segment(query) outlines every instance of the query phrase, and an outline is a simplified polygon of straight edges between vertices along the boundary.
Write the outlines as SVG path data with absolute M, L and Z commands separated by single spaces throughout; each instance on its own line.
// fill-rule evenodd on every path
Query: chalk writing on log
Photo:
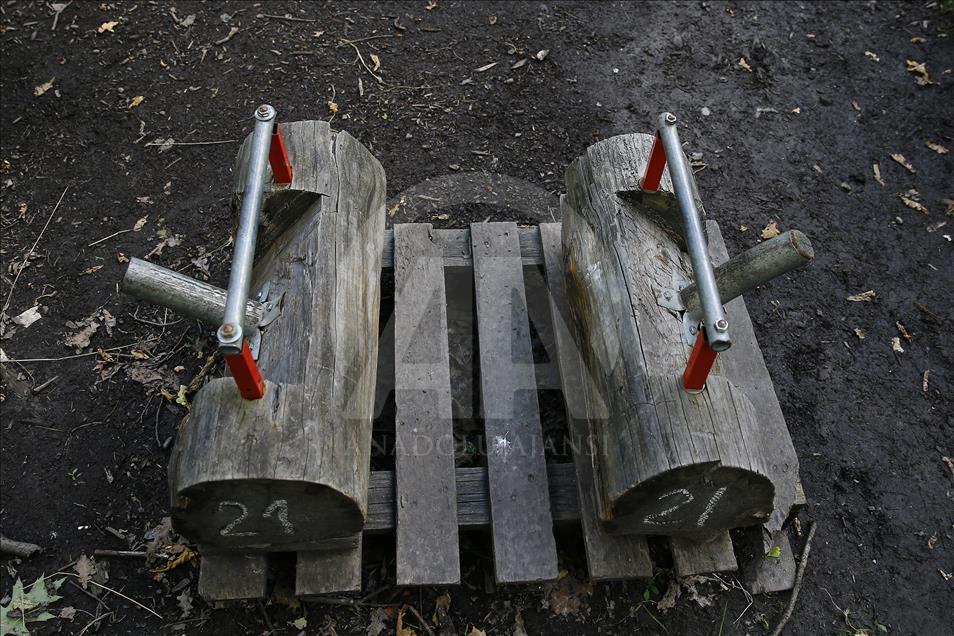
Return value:
M 248 518 L 248 509 L 245 504 L 234 501 L 220 501 L 216 509 L 221 512 L 227 508 L 236 508 L 240 513 L 220 530 L 220 536 L 227 537 L 254 536 L 260 533 L 256 531 L 236 531 L 236 528 Z M 288 519 L 288 504 L 286 499 L 279 499 L 272 502 L 266 507 L 261 516 L 264 520 L 276 516 L 285 535 L 293 535 L 295 531 L 294 526 Z
M 677 495 L 682 495 L 682 501 L 660 511 L 646 515 L 644 519 L 644 524 L 655 525 L 663 525 L 677 523 L 683 523 L 681 519 L 671 518 L 673 513 L 694 501 L 695 497 L 687 490 L 682 487 L 665 493 L 659 496 L 656 501 L 661 501 Z M 728 488 L 720 487 L 713 492 L 696 522 L 697 527 L 703 527 Z

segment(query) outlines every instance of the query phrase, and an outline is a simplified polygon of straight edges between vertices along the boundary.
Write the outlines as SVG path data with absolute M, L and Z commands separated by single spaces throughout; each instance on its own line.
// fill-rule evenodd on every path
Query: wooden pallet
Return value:
M 582 528 L 589 574 L 592 580 L 648 578 L 654 573 L 645 536 L 607 535 L 597 521 L 591 460 L 585 422 L 574 417 L 584 396 L 580 356 L 572 341 L 565 296 L 560 224 L 521 228 L 514 223 L 481 223 L 464 230 L 436 230 L 425 224 L 398 225 L 385 234 L 383 266 L 394 270 L 395 372 L 395 471 L 372 471 L 365 534 L 395 533 L 396 576 L 398 585 L 452 585 L 460 582 L 459 531 L 490 529 L 496 582 L 505 584 L 543 582 L 559 576 L 554 524 L 579 524 Z M 445 267 L 473 268 L 482 399 L 487 445 L 487 467 L 455 469 L 449 364 Z M 708 544 L 673 538 L 670 543 L 677 576 L 738 570 L 737 553 L 754 593 L 788 590 L 794 582 L 795 562 L 784 530 L 747 529 L 744 541 L 735 546 L 727 531 Z M 731 362 L 723 365 L 723 375 L 747 392 L 767 436 L 779 438 L 777 461 L 791 451 L 790 438 L 742 298 L 726 305 L 736 335 Z M 212 601 L 258 598 L 267 594 L 268 554 L 204 554 L 200 578 L 200 594 Z M 361 591 L 362 541 L 357 536 L 354 547 L 335 552 L 297 552 L 296 595 L 305 598 L 324 594 Z M 567 407 L 567 427 L 574 451 L 573 463 L 546 463 L 536 388 L 558 381 Z M 547 355 L 557 365 L 554 373 L 539 373 L 543 367 L 533 364 L 530 324 L 548 324 Z M 542 277 L 550 296 L 548 307 L 528 302 L 526 289 L 533 276 Z M 711 258 L 716 265 L 729 258 L 716 223 L 708 222 Z M 774 545 L 781 549 L 780 557 L 764 558 Z M 429 452 L 416 452 L 425 441 Z

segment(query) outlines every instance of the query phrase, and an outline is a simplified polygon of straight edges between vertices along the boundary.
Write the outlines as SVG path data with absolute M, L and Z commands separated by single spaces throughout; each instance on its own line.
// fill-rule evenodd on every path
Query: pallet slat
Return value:
M 440 247 L 445 267 L 471 267 L 473 263 L 473 254 L 470 229 L 434 229 L 432 233 L 432 240 L 434 244 Z M 542 265 L 543 259 L 537 230 L 535 226 L 516 228 L 519 239 L 521 260 L 523 265 Z M 394 259 L 394 234 L 391 228 L 385 230 L 383 252 L 382 267 L 387 268 L 393 267 Z
M 476 297 L 483 415 L 484 414 L 496 581 L 500 583 L 521 583 L 551 580 L 558 576 L 557 558 L 547 484 L 543 441 L 537 399 L 518 231 L 516 223 L 482 223 L 470 225 Z
M 585 547 L 590 578 L 596 580 L 647 578 L 652 577 L 652 565 L 645 536 L 608 535 L 598 522 L 593 479 L 592 453 L 582 383 L 588 379 L 582 366 L 582 359 L 572 337 L 570 316 L 566 303 L 563 270 L 561 224 L 541 224 L 540 238 L 544 255 L 549 293 L 552 325 L 561 375 L 568 429 L 572 440 Z
M 797 568 L 787 532 L 783 530 L 770 532 L 763 527 L 754 527 L 745 530 L 746 539 L 745 543 L 747 551 L 743 572 L 753 594 L 758 594 L 785 591 L 793 589 Z
M 713 540 L 707 543 L 697 542 L 685 538 L 670 537 L 670 543 L 672 548 L 675 571 L 678 577 L 682 577 L 714 572 L 733 571 L 737 570 L 738 566 L 729 532 L 722 532 Z
M 362 557 L 362 543 L 359 538 L 358 546 L 349 550 L 334 552 L 297 552 L 295 592 L 296 596 L 305 598 L 327 594 L 350 592 L 360 592 L 362 583 L 361 571 Z
M 267 584 L 267 556 L 263 554 L 225 554 L 207 555 L 203 553 L 201 564 L 198 589 L 201 596 L 209 602 L 253 599 L 265 596 Z
M 395 469 L 397 492 L 396 572 L 398 585 L 458 584 L 460 577 L 453 428 L 448 345 L 447 313 L 442 249 L 431 241 L 431 226 L 427 224 L 399 224 L 394 227 L 395 315 Z

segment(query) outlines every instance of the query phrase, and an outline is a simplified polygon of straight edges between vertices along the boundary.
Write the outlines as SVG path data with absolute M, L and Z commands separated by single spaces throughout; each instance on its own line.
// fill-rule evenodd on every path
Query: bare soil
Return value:
M 954 615 L 954 445 L 952 316 L 954 159 L 927 146 L 954 147 L 954 47 L 951 16 L 936 2 L 637 3 L 497 3 L 418 0 L 410 3 L 72 2 L 58 15 L 43 3 L 5 2 L 0 8 L 2 71 L 0 141 L 4 320 L 2 347 L 8 359 L 41 361 L 3 364 L 1 479 L 3 535 L 44 545 L 43 553 L 0 569 L 0 597 L 8 595 L 17 576 L 28 583 L 99 549 L 143 549 L 143 537 L 167 512 L 167 450 L 184 410 L 159 394 L 189 384 L 213 350 L 211 329 L 123 297 L 116 290 L 128 256 L 144 256 L 165 242 L 152 261 L 225 285 L 228 269 L 229 199 L 232 160 L 257 103 L 270 102 L 285 120 L 330 119 L 369 147 L 386 168 L 391 199 L 426 179 L 471 172 L 509 175 L 557 196 L 567 164 L 594 141 L 625 132 L 650 132 L 657 112 L 676 112 L 709 215 L 720 222 L 731 253 L 753 246 L 769 223 L 809 234 L 818 255 L 811 267 L 746 296 L 798 455 L 809 502 L 791 539 L 800 553 L 809 522 L 819 525 L 789 634 L 951 634 Z M 540 633 L 765 634 L 777 624 L 789 594 L 748 598 L 731 577 L 699 584 L 706 607 L 684 593 L 669 612 L 656 607 L 670 579 L 664 566 L 652 583 L 578 584 L 585 565 L 580 537 L 569 531 L 558 537 L 568 592 L 582 607 L 562 616 L 552 610 L 553 592 L 521 588 L 486 591 L 490 549 L 488 537 L 472 534 L 462 543 L 464 584 L 449 591 L 451 627 L 434 632 Z M 34 633 L 298 634 L 291 621 L 307 616 L 306 633 L 366 634 L 374 606 L 249 604 L 215 611 L 197 598 L 195 561 L 156 577 L 141 558 L 97 559 L 99 581 L 161 614 L 162 621 L 123 598 L 66 583 L 54 608 L 75 607 L 76 616 L 34 624 Z M 398 208 L 394 219 L 460 227 L 474 220 L 549 221 L 548 203 L 530 211 L 477 200 L 436 209 Z M 395 590 L 386 539 L 369 545 L 366 590 L 382 589 L 369 603 L 410 604 L 430 623 L 439 589 Z M 68 347 L 63 341 L 99 315 L 88 346 Z M 7 320 L 36 305 L 42 317 L 27 328 Z M 386 634 L 394 631 L 395 611 L 386 610 Z M 410 611 L 405 623 L 426 632 Z M 907 207 L 899 192 L 926 209 Z M 668 563 L 659 543 L 656 563 Z M 847 298 L 872 290 L 867 301 Z

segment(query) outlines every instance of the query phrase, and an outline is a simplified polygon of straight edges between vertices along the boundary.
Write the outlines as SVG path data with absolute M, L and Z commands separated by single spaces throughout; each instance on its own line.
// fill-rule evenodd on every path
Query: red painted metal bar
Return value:
M 284 184 L 288 184 L 292 183 L 293 173 L 292 169 L 279 124 L 276 123 L 272 136 L 269 154 L 269 160 L 272 170 L 275 183 Z
M 697 392 L 702 390 L 705 386 L 707 378 L 718 354 L 709 345 L 704 330 L 700 329 L 698 333 L 683 376 L 683 387 L 688 391 Z
M 252 356 L 248 342 L 244 341 L 241 353 L 234 355 L 225 355 L 225 359 L 242 397 L 247 400 L 256 400 L 264 397 L 265 389 L 265 383 Z
M 665 169 L 667 160 L 665 150 L 659 132 L 656 133 L 644 175 L 640 182 L 641 189 L 646 192 L 655 192 L 659 189 L 663 173 Z

